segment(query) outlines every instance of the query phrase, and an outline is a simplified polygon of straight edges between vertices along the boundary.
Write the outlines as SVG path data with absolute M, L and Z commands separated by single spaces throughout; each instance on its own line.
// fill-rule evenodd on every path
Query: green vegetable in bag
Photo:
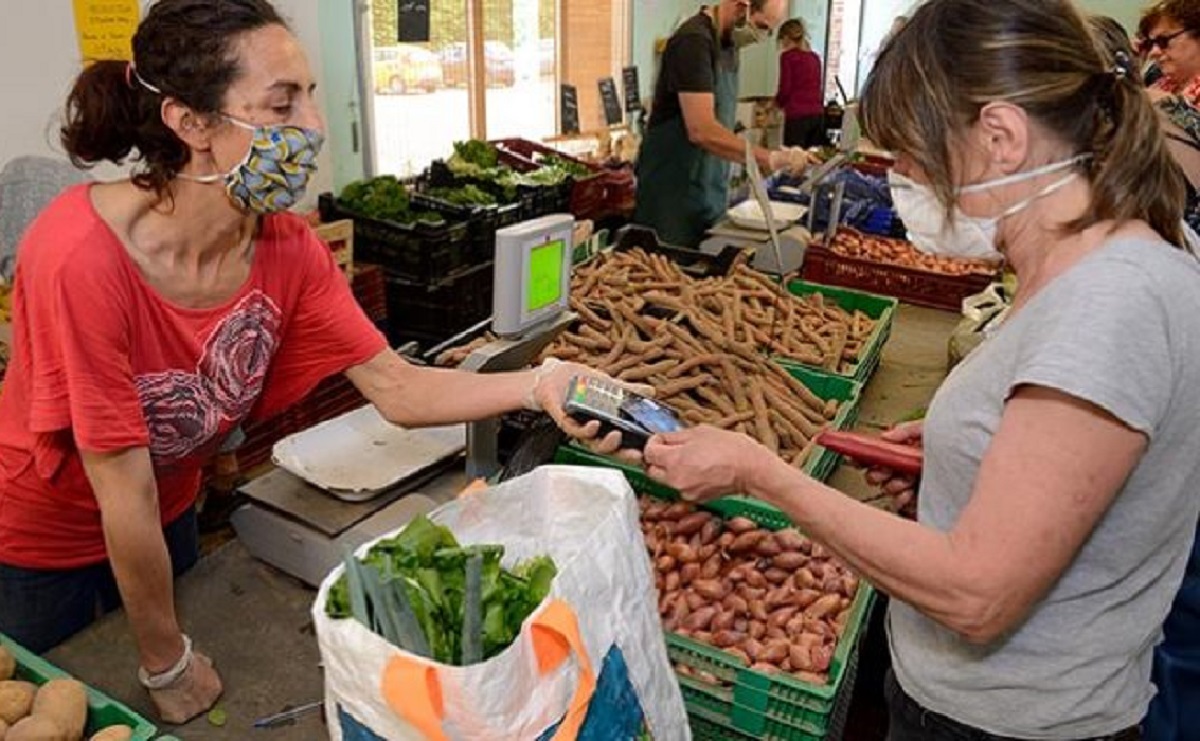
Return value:
M 449 530 L 420 515 L 396 536 L 375 544 L 361 561 L 348 556 L 345 574 L 332 586 L 326 605 L 327 614 L 336 619 L 352 617 L 401 648 L 446 664 L 466 665 L 493 657 L 508 647 L 516 638 L 524 621 L 548 595 L 557 570 L 553 560 L 543 555 L 518 564 L 509 572 L 500 565 L 505 551 L 501 545 L 461 546 Z

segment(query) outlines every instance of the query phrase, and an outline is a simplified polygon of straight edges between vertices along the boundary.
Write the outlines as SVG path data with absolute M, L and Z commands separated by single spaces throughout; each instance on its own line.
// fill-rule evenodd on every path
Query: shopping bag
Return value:
M 324 608 L 330 590 L 343 571 L 340 565 L 324 580 L 314 605 L 313 615 L 325 673 L 327 719 L 333 741 L 502 739 L 515 741 L 636 740 L 646 731 L 657 741 L 690 738 L 682 697 L 668 659 L 659 617 L 652 568 L 642 543 L 636 499 L 622 474 L 612 470 L 551 466 L 447 504 L 430 514 L 432 520 L 449 528 L 463 545 L 494 543 L 505 545 L 505 566 L 542 554 L 553 558 L 559 570 L 547 599 L 524 623 L 518 638 L 507 650 L 482 663 L 465 667 L 442 665 L 397 648 L 356 620 L 329 618 Z M 358 552 L 365 554 L 374 543 L 367 543 Z

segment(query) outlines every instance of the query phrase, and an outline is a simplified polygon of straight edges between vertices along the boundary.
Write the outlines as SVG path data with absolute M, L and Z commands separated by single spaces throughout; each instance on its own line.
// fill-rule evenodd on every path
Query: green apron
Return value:
M 729 163 L 708 153 L 689 141 L 684 120 L 681 115 L 650 128 L 646 133 L 637 167 L 637 199 L 633 222 L 654 228 L 660 239 L 669 244 L 691 247 L 698 246 L 706 231 L 724 215 L 728 208 Z M 722 49 L 715 71 L 715 115 L 720 125 L 732 131 L 736 122 L 738 71 L 735 58 Z

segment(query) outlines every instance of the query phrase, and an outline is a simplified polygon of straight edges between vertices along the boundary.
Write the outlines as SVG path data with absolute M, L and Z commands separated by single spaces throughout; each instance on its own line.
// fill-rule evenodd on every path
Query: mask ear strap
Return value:
M 1075 172 L 1069 174 L 1045 187 L 1037 193 L 1010 207 L 996 217 L 997 221 L 1002 220 L 1019 212 L 1034 202 L 1056 192 L 1069 183 L 1077 176 Z

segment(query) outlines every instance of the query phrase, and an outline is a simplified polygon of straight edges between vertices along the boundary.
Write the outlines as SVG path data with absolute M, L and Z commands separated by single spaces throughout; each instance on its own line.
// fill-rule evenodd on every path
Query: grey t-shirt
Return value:
M 1052 282 L 951 373 L 932 401 L 925 426 L 926 460 L 919 498 L 919 521 L 944 532 L 952 528 L 970 499 L 982 458 L 998 426 L 1006 400 L 1019 385 L 1029 384 L 1056 389 L 1095 404 L 1150 439 L 1147 451 L 1068 569 L 1022 624 L 990 646 L 974 646 L 906 604 L 893 601 L 888 622 L 895 671 L 901 687 L 926 708 L 997 735 L 1034 739 L 1066 739 L 1106 735 L 1139 723 L 1154 692 L 1150 680 L 1152 649 L 1161 638 L 1161 625 L 1179 586 L 1200 513 L 1200 264 L 1188 254 L 1152 240 L 1123 238 L 1112 240 Z

